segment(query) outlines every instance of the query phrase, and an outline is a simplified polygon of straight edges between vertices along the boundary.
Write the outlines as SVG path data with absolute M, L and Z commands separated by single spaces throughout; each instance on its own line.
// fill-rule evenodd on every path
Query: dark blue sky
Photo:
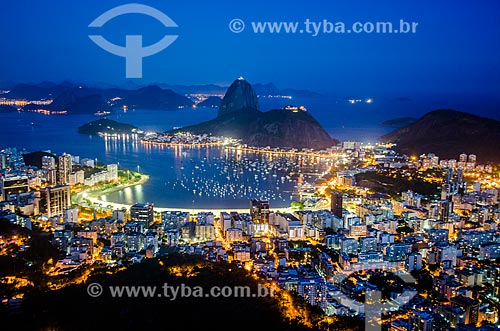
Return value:
M 114 19 L 98 30 L 88 27 L 89 23 L 105 11 L 128 1 L 21 0 L 2 3 L 0 13 L 1 53 L 0 64 L 0 81 L 22 81 L 67 80 L 71 81 L 121 83 L 126 81 L 124 59 L 107 53 L 92 42 L 87 35 L 97 32 L 114 43 L 124 45 L 126 34 L 142 34 L 146 45 L 156 42 L 166 33 L 179 35 L 178 40 L 162 52 L 144 59 L 142 79 L 133 81 L 141 84 L 156 82 L 187 84 L 218 83 L 227 84 L 240 75 L 252 82 L 273 82 L 280 87 L 306 88 L 348 94 L 456 93 L 500 95 L 500 26 L 497 22 L 500 12 L 500 2 L 495 0 L 483 1 L 401 1 L 370 0 L 292 1 L 277 0 L 253 1 L 157 1 L 147 0 L 139 2 L 154 7 L 165 13 L 178 24 L 179 28 L 166 28 L 153 18 L 135 14 L 125 15 Z M 330 34 L 313 37 L 307 34 L 255 34 L 250 31 L 250 21 L 303 21 L 307 18 L 314 20 L 344 21 L 349 24 L 358 21 L 389 21 L 397 23 L 402 19 L 419 23 L 416 34 Z M 246 21 L 246 30 L 237 35 L 228 30 L 228 22 L 235 17 Z

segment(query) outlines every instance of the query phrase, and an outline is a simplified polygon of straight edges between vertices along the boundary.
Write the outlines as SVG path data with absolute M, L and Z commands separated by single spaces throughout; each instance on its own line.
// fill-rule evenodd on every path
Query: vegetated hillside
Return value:
M 129 124 L 120 123 L 116 121 L 104 118 L 102 119 L 96 120 L 83 125 L 78 128 L 78 132 L 84 134 L 97 135 L 98 133 L 117 134 L 127 134 L 132 133 L 137 130 L 137 127 Z
M 246 109 L 220 116 L 215 119 L 195 125 L 182 128 L 176 131 L 188 131 L 197 134 L 208 133 L 219 136 L 226 136 L 241 139 L 243 143 L 253 146 L 262 147 L 270 146 L 270 147 L 293 148 L 301 149 L 304 148 L 310 148 L 318 150 L 328 148 L 335 145 L 339 142 L 332 138 L 310 114 L 304 111 L 294 112 L 288 110 L 280 109 L 263 112 L 251 109 Z
M 458 158 L 459 154 L 464 153 L 477 155 L 479 163 L 486 162 L 500 162 L 500 121 L 453 110 L 446 109 L 444 110 L 438 110 L 427 113 L 415 122 L 409 125 L 394 131 L 381 137 L 382 141 L 398 144 L 395 149 L 400 152 L 409 155 L 420 155 L 424 153 L 434 153 L 442 158 Z

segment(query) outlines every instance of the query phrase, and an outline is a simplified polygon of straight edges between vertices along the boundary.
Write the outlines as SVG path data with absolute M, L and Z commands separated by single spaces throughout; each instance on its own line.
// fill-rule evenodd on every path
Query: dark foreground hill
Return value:
M 381 137 L 382 141 L 389 142 L 397 144 L 396 150 L 407 155 L 419 155 L 425 153 L 434 153 L 442 158 L 457 158 L 460 153 L 472 154 L 476 154 L 480 163 L 485 162 L 500 162 L 500 121 L 481 117 L 471 114 L 448 109 L 443 110 L 438 110 L 427 113 L 415 122 L 409 125 L 394 131 Z
M 56 155 L 49 152 L 41 151 L 37 151 L 33 152 L 22 154 L 23 160 L 26 166 L 35 166 L 41 169 L 42 167 L 42 158 L 45 156 L 53 157 L 56 161 L 58 160 Z
M 0 317 L 6 329 L 31 330 L 167 330 L 171 329 L 192 330 L 297 330 L 335 330 L 361 330 L 363 325 L 360 319 L 353 317 L 332 317 L 331 328 L 324 323 L 324 316 L 320 309 L 311 306 L 300 300 L 296 301 L 296 309 L 302 313 L 296 317 L 289 315 L 289 307 L 284 304 L 282 292 L 265 296 L 263 291 L 259 292 L 258 282 L 243 269 L 228 263 L 209 263 L 196 256 L 185 256 L 171 255 L 167 257 L 148 260 L 142 263 L 133 265 L 122 271 L 114 272 L 96 266 L 92 267 L 92 274 L 85 283 L 68 286 L 58 290 L 44 290 L 37 282 L 37 288 L 24 296 L 22 305 L 17 314 L 9 316 L 0 306 Z M 111 295 L 110 286 L 149 286 L 151 295 L 141 292 L 136 295 L 123 293 L 121 297 Z M 91 288 L 102 286 L 103 294 L 90 296 L 96 292 L 88 292 L 89 284 L 94 284 Z M 54 284 L 65 283 L 65 277 L 51 280 Z M 217 295 L 219 289 L 230 290 L 229 295 Z M 171 290 L 165 293 L 166 285 L 178 292 L 175 298 Z M 249 292 L 240 292 L 243 287 L 248 288 Z M 250 293 L 230 295 L 236 293 Z M 307 316 L 305 321 L 302 316 Z

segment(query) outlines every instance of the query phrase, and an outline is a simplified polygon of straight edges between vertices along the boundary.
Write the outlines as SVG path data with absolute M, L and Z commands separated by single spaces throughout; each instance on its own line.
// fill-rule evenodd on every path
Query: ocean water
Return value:
M 118 163 L 120 167 L 143 172 L 150 175 L 150 181 L 143 185 L 110 194 L 104 199 L 118 203 L 152 202 L 161 207 L 198 208 L 218 207 L 229 208 L 247 208 L 249 197 L 268 198 L 275 207 L 288 206 L 295 182 L 286 177 L 285 169 L 287 165 L 277 166 L 281 160 L 267 160 L 251 155 L 234 155 L 216 148 L 176 149 L 172 148 L 145 146 L 136 141 L 128 140 L 105 139 L 100 137 L 77 134 L 77 127 L 99 117 L 92 115 L 45 115 L 34 113 L 15 113 L 0 113 L 0 147 L 15 147 L 29 151 L 48 150 L 58 154 L 63 152 L 96 159 L 105 163 Z M 372 103 L 365 103 L 366 99 L 360 98 L 361 102 L 351 104 L 344 98 L 322 97 L 303 99 L 259 99 L 261 110 L 269 110 L 290 104 L 304 105 L 332 137 L 342 140 L 356 140 L 366 142 L 376 142 L 380 136 L 393 130 L 381 125 L 382 121 L 398 117 L 411 116 L 417 117 L 430 110 L 453 104 L 449 101 L 421 102 L 404 98 L 374 98 Z M 144 130 L 161 131 L 205 121 L 216 117 L 217 109 L 182 109 L 170 111 L 150 110 L 135 110 L 121 111 L 107 117 L 125 123 L 133 124 Z M 327 165 L 319 164 L 307 172 L 322 172 Z M 253 166 L 252 171 L 244 170 Z

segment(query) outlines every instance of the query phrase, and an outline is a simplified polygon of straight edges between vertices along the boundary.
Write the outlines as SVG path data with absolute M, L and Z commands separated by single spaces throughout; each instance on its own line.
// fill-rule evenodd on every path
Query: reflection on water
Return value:
M 134 155 L 138 150 L 142 157 L 138 164 L 144 172 L 151 175 L 148 183 L 108 194 L 105 201 L 130 204 L 138 202 L 152 202 L 161 206 L 189 207 L 206 208 L 215 206 L 240 208 L 248 205 L 249 199 L 254 198 L 268 199 L 275 207 L 288 206 L 293 198 L 294 190 L 299 177 L 307 181 L 312 181 L 329 168 L 329 161 L 316 158 L 300 156 L 288 157 L 264 154 L 256 154 L 244 151 L 217 147 L 197 147 L 154 145 L 149 144 L 143 145 L 133 140 L 121 138 L 109 138 L 105 140 L 106 152 L 115 155 L 125 154 Z
M 132 136 L 123 136 L 119 139 L 77 134 L 78 126 L 97 119 L 92 115 L 47 116 L 34 113 L 0 113 L 3 126 L 0 132 L 0 146 L 24 148 L 28 151 L 49 150 L 58 154 L 66 152 L 81 158 L 91 158 L 106 163 L 117 163 L 121 169 L 139 170 L 150 176 L 150 180 L 142 185 L 106 195 L 105 201 L 130 204 L 137 202 L 153 202 L 159 206 L 206 208 L 207 207 L 236 208 L 244 208 L 248 206 L 248 197 L 269 198 L 276 207 L 288 205 L 299 171 L 305 180 L 313 180 L 315 175 L 323 170 L 328 165 L 320 164 L 315 168 L 309 166 L 316 163 L 311 160 L 297 159 L 286 160 L 275 157 L 256 156 L 242 151 L 225 150 L 217 148 L 196 148 L 143 145 L 138 139 Z M 208 110 L 192 110 L 186 109 L 181 111 L 158 111 L 138 110 L 115 114 L 107 117 L 123 123 L 132 124 L 144 130 L 161 131 L 170 129 L 174 126 L 182 126 L 200 122 L 216 117 L 216 111 Z M 338 126 L 340 113 L 338 117 L 329 115 L 319 122 L 328 120 L 332 123 L 324 123 L 325 127 Z M 272 108 L 264 105 L 263 110 Z M 315 106 L 307 109 L 315 110 Z

